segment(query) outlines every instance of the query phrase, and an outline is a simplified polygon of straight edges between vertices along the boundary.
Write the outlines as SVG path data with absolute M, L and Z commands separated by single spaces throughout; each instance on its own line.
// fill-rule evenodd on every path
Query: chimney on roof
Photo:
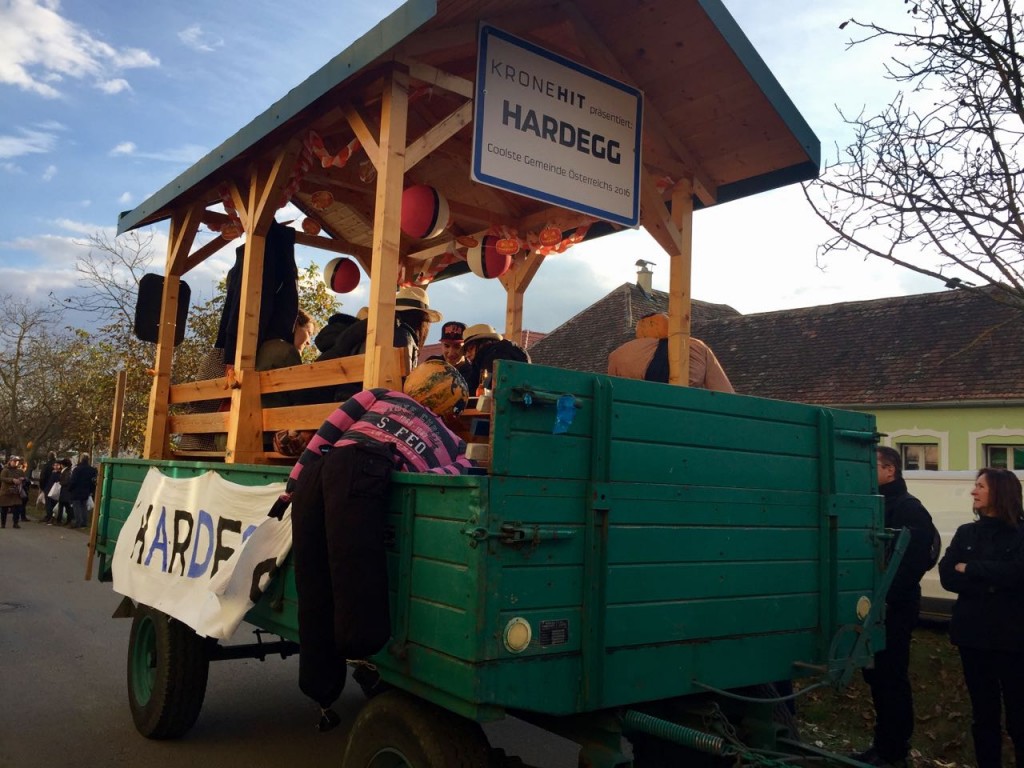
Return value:
M 637 286 L 643 291 L 648 294 L 652 294 L 652 280 L 653 272 L 649 267 L 654 263 L 639 258 L 635 264 L 638 268 L 637 277 Z

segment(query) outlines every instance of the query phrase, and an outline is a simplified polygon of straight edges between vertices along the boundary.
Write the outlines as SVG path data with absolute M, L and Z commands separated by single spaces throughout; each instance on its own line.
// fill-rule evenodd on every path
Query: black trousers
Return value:
M 908 754 L 914 726 L 913 700 L 909 676 L 910 648 L 912 632 L 919 614 L 919 600 L 887 604 L 885 617 L 886 625 L 886 648 L 874 655 L 874 668 L 863 670 L 864 679 L 870 687 L 875 711 L 874 747 L 880 756 L 890 762 L 904 759 Z
M 962 647 L 959 648 L 966 683 L 972 704 L 972 730 L 977 768 L 1000 768 L 1002 761 L 1001 755 L 1002 739 L 1001 709 L 1005 709 L 1006 729 L 1013 743 L 1018 768 L 1024 768 L 1024 653 Z
M 346 659 L 366 658 L 383 648 L 391 634 L 384 529 L 393 453 L 390 445 L 354 445 L 339 447 L 305 466 L 292 498 L 293 559 L 298 599 L 298 620 L 300 641 L 299 688 L 323 708 L 331 706 L 345 686 Z

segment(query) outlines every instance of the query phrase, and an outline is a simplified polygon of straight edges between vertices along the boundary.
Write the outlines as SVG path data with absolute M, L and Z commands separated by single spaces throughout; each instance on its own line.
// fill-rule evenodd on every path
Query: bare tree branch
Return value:
M 913 5 L 908 28 L 899 30 L 852 19 L 840 26 L 851 26 L 857 35 L 849 47 L 883 39 L 896 45 L 897 53 L 886 65 L 887 76 L 904 88 L 879 115 L 849 117 L 839 112 L 854 132 L 854 139 L 825 170 L 821 178 L 804 185 L 804 194 L 819 217 L 835 233 L 819 249 L 819 264 L 832 253 L 855 251 L 940 280 L 950 287 L 994 287 L 998 299 L 1024 309 L 1024 212 L 1021 205 L 1024 131 L 1024 77 L 1019 41 L 1023 20 L 1010 0 L 927 0 Z

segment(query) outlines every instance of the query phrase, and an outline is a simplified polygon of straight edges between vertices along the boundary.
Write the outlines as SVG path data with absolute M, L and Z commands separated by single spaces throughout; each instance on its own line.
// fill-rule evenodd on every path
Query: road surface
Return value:
M 350 726 L 365 698 L 351 680 L 336 707 L 343 724 L 325 735 L 314 730 L 319 709 L 297 689 L 298 657 L 224 661 L 212 664 L 204 707 L 194 728 L 182 739 L 164 742 L 146 740 L 135 731 L 128 705 L 125 680 L 130 619 L 110 619 L 120 600 L 109 584 L 84 580 L 87 550 L 86 533 L 29 521 L 14 531 L 9 520 L 0 540 L 0 768 L 127 766 L 154 768 L 186 768 L 200 765 L 228 768 L 339 767 Z M 519 755 L 530 764 L 553 768 L 576 768 L 576 746 L 518 721 L 508 720 L 486 727 L 493 745 Z M 231 642 L 251 642 L 251 627 L 243 625 Z

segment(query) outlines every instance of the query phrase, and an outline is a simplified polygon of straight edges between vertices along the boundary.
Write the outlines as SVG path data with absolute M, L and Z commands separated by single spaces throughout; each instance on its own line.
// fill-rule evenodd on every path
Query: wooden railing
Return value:
M 361 381 L 364 373 L 364 354 L 301 365 L 259 372 L 260 395 L 275 394 L 324 387 L 337 387 L 343 384 Z M 316 430 L 339 405 L 337 400 L 311 404 L 262 409 L 262 431 L 271 433 L 284 429 Z M 171 413 L 168 417 L 168 434 L 222 434 L 227 432 L 231 413 L 226 410 L 207 413 Z M 171 386 L 169 401 L 172 406 L 211 401 L 230 401 L 229 381 L 225 376 L 213 379 L 183 383 Z M 208 459 L 224 459 L 225 451 L 191 450 L 171 449 L 172 456 L 179 458 Z M 265 463 L 277 463 L 295 460 L 272 452 L 265 452 L 262 456 Z M 394 352 L 400 361 L 403 378 L 407 373 L 406 350 L 395 348 Z

